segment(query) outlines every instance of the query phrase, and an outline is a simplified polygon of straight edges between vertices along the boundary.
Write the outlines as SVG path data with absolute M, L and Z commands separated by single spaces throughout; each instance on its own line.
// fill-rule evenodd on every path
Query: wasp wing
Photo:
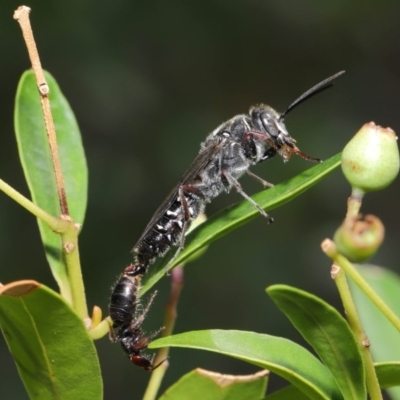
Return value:
M 134 247 L 135 248 L 142 242 L 163 216 L 166 212 L 176 200 L 179 195 L 177 190 L 181 187 L 191 183 L 196 178 L 206 169 L 208 165 L 213 162 L 216 156 L 218 155 L 225 144 L 225 139 L 216 143 L 213 143 L 207 147 L 197 156 L 178 183 L 166 198 L 154 214 Z

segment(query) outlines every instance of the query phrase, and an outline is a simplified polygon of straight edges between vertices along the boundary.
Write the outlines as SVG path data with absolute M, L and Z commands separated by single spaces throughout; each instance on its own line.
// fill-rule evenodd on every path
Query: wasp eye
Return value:
M 279 134 L 279 129 L 277 126 L 276 119 L 274 119 L 268 112 L 264 112 L 260 114 L 260 119 L 263 127 L 269 135 L 273 137 L 277 137 Z

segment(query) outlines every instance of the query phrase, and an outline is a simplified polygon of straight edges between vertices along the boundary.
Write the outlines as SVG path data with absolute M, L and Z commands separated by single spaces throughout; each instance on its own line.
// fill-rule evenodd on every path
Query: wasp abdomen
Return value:
M 149 371 L 151 371 L 158 367 L 161 363 L 154 366 L 152 360 L 140 353 L 146 349 L 153 338 L 158 334 L 160 330 L 146 337 L 144 335 L 141 326 L 150 307 L 154 299 L 156 292 L 152 294 L 147 305 L 142 312 L 138 312 L 137 308 L 140 303 L 138 296 L 138 292 L 140 289 L 141 276 L 146 270 L 143 265 L 130 264 L 122 273 L 113 290 L 109 306 L 109 313 L 113 322 L 112 329 L 117 329 L 116 334 L 112 331 L 110 335 L 111 339 L 115 342 L 120 342 L 123 349 L 128 355 L 132 363 Z
M 156 259 L 163 256 L 175 245 L 180 241 L 185 231 L 189 228 L 191 221 L 197 217 L 200 212 L 204 209 L 204 201 L 197 195 L 192 192 L 186 193 L 183 191 L 184 200 L 182 201 L 179 196 L 164 213 L 149 231 L 137 244 L 134 249 L 134 253 L 136 253 L 136 262 L 148 266 L 154 263 Z M 186 205 L 183 206 L 183 201 Z
M 112 292 L 109 308 L 110 317 L 113 321 L 113 327 L 117 328 L 124 325 L 130 324 L 132 321 L 133 315 L 136 309 L 137 302 L 138 300 L 136 294 L 140 287 L 140 284 L 136 277 L 129 277 L 125 275 L 121 275 Z

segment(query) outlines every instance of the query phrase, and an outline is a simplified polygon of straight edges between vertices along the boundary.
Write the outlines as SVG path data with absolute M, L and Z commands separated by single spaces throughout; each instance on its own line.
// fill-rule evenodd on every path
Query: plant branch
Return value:
M 61 165 L 59 157 L 54 122 L 53 120 L 49 98 L 49 87 L 46 81 L 43 70 L 41 66 L 40 60 L 33 34 L 29 18 L 30 8 L 25 6 L 20 6 L 14 13 L 14 19 L 17 20 L 20 25 L 27 48 L 29 56 L 36 79 L 41 101 L 42 108 L 46 130 L 52 157 L 54 171 L 60 205 L 61 213 L 65 219 L 69 214 L 68 206 L 64 181 L 61 169 Z
M 360 349 L 364 361 L 366 376 L 366 383 L 368 391 L 372 400 L 382 400 L 382 395 L 376 373 L 374 365 L 369 348 L 370 344 L 368 339 L 363 330 L 348 284 L 345 273 L 343 269 L 334 264 L 332 267 L 332 277 L 335 281 L 337 287 L 343 304 L 348 322 L 351 329 L 352 330 Z
M 53 231 L 61 235 L 62 249 L 65 260 L 68 276 L 71 297 L 69 300 L 78 316 L 82 318 L 89 329 L 91 325 L 91 321 L 88 316 L 87 307 L 79 257 L 78 246 L 78 233 L 81 225 L 73 223 L 69 213 L 64 180 L 62 173 L 55 128 L 51 108 L 49 97 L 49 87 L 46 81 L 35 42 L 29 18 L 30 8 L 25 6 L 20 6 L 14 13 L 14 18 L 20 25 L 35 76 L 40 96 L 43 115 L 48 140 L 52 159 L 59 202 L 61 211 L 61 215 L 59 219 L 52 217 L 20 195 L 18 196 L 16 192 L 7 187 L 8 194 L 43 221 L 48 224 Z
M 71 221 L 68 221 L 69 227 L 66 232 L 61 234 L 62 246 L 65 256 L 68 274 L 68 278 L 71 288 L 73 307 L 78 316 L 82 318 L 87 328 L 90 329 L 91 325 L 91 320 L 88 316 L 87 306 L 85 292 L 80 264 L 78 241 L 78 233 L 80 228 L 80 224 L 76 224 Z
M 174 268 L 171 272 L 171 294 L 165 309 L 165 315 L 164 324 L 165 328 L 163 331 L 162 337 L 170 336 L 172 334 L 177 317 L 177 306 L 183 286 L 183 266 L 181 265 Z M 167 360 L 169 352 L 169 348 L 167 347 L 159 350 L 153 363 L 156 365 L 162 362 L 160 366 L 152 372 L 150 380 L 143 398 L 143 400 L 152 400 L 156 399 L 157 394 L 166 371 L 169 365 Z
M 329 239 L 325 239 L 322 244 L 322 248 L 325 253 L 333 260 L 335 264 L 339 265 L 345 272 L 347 276 L 351 278 L 354 282 L 375 305 L 389 321 L 393 324 L 396 329 L 400 332 L 400 320 L 397 316 L 375 292 L 367 282 L 363 278 L 358 272 L 352 264 L 348 261 L 346 257 L 338 253 L 335 244 Z
M 2 191 L 20 205 L 39 219 L 45 223 L 54 231 L 58 233 L 65 232 L 67 228 L 67 222 L 61 219 L 55 217 L 49 214 L 13 188 L 4 181 L 0 179 L 0 190 Z

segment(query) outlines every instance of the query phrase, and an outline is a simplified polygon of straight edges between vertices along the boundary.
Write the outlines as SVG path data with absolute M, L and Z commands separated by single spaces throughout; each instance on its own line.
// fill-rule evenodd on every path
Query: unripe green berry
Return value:
M 352 262 L 361 262 L 366 260 L 374 254 L 380 246 L 384 238 L 384 227 L 381 221 L 376 217 L 372 215 L 366 215 L 364 219 L 359 216 L 356 218 L 347 218 L 335 233 L 334 238 L 338 251 L 345 256 Z
M 382 189 L 389 185 L 396 177 L 399 171 L 400 163 L 399 152 L 395 132 L 389 128 L 383 128 L 371 122 L 365 124 L 356 134 L 345 147 L 342 154 L 342 170 L 347 179 L 355 191 L 368 192 Z

